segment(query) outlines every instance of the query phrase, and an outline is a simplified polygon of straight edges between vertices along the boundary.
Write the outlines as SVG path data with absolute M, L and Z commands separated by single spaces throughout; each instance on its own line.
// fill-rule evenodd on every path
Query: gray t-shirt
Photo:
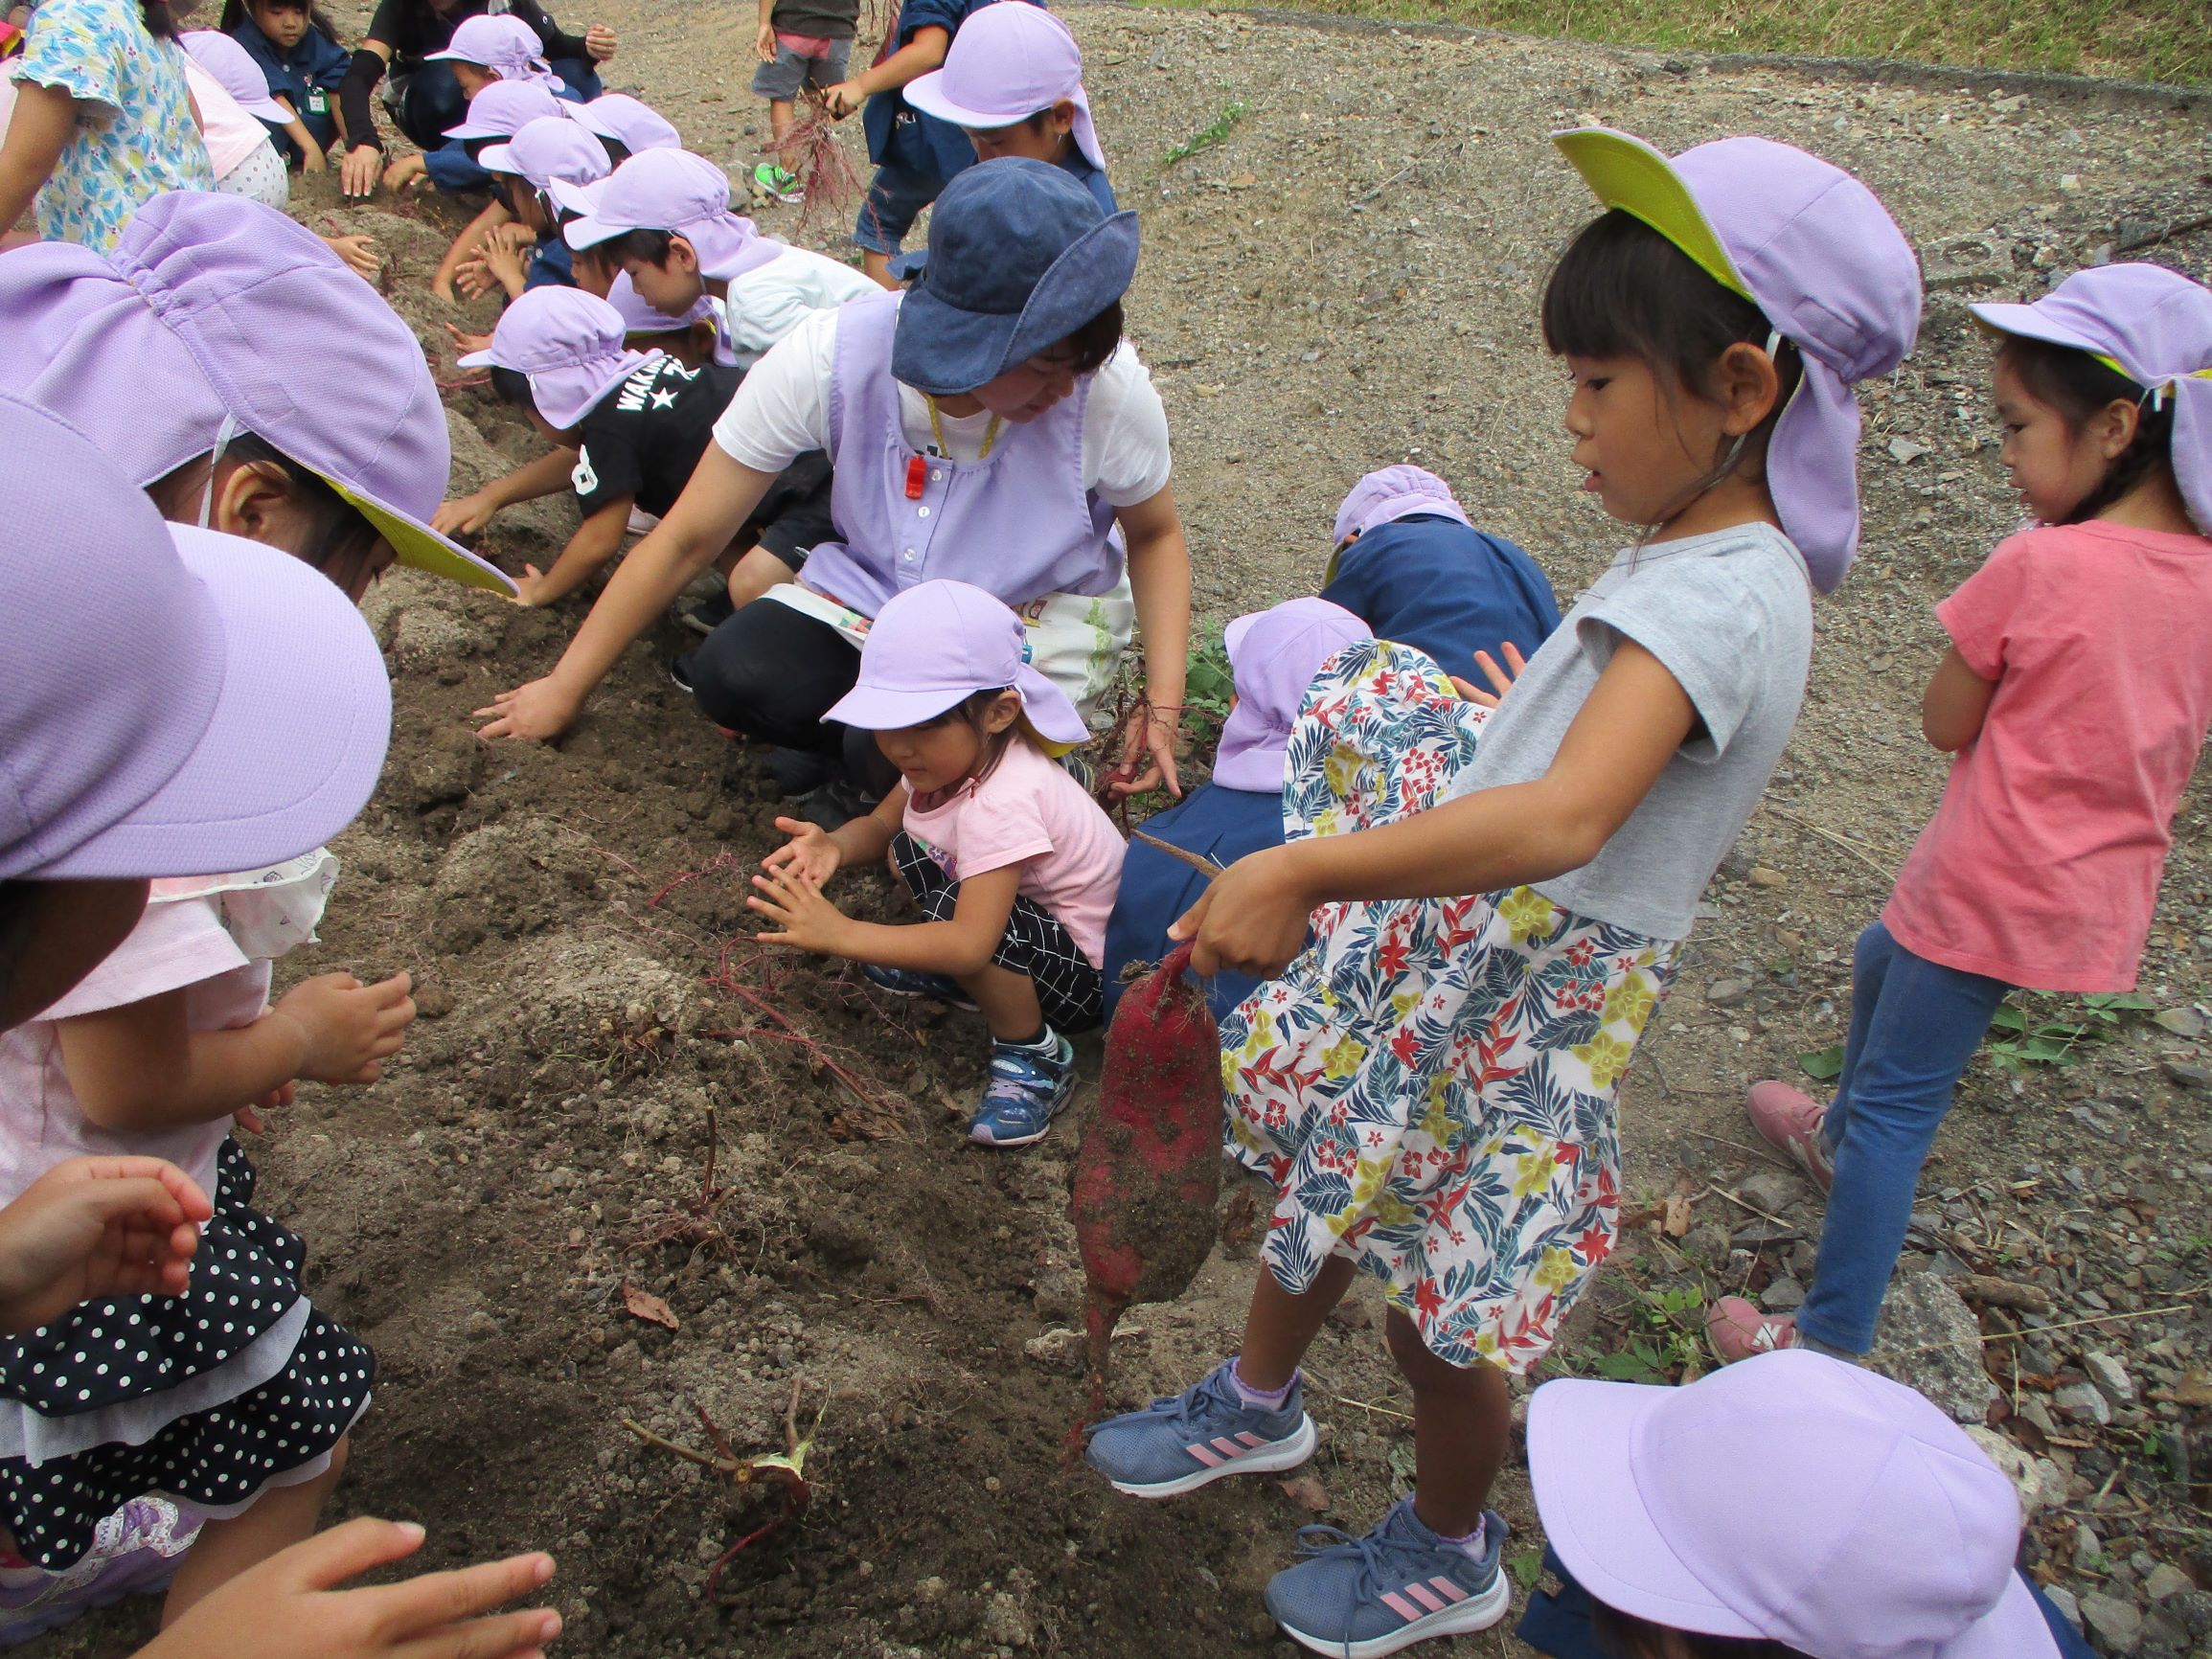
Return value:
M 1645 799 L 1588 865 L 1536 887 L 1539 892 L 1581 916 L 1666 941 L 1688 936 L 1700 894 L 1752 813 L 1795 723 L 1805 688 L 1813 640 L 1812 588 L 1803 557 L 1781 532 L 1763 523 L 1625 551 L 1574 605 L 1485 725 L 1474 761 L 1456 782 L 1455 795 L 1541 778 L 1622 637 L 1631 639 L 1658 659 L 1690 696 L 1704 728 L 1675 754 Z

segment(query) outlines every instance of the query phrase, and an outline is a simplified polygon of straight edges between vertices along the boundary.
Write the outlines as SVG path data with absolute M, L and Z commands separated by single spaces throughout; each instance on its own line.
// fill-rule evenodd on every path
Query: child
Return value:
M 1722 1300 L 1707 1317 L 1714 1347 L 1724 1359 L 1796 1342 L 1853 1356 L 1867 1352 L 1908 1220 L 1918 1173 L 1962 1074 L 2004 994 L 2015 986 L 2068 992 L 2125 991 L 2134 986 L 2176 812 L 2212 717 L 2212 291 L 2160 266 L 2121 264 L 2079 272 L 2035 305 L 1975 305 L 1974 315 L 2001 337 L 1994 377 L 2004 464 L 2036 526 L 2010 538 L 1937 611 L 1952 643 L 1923 698 L 1923 733 L 1953 761 L 1943 800 L 1907 859 L 1882 915 L 1858 941 L 1846 1059 L 1829 1109 L 1777 1080 L 1750 1090 L 1752 1122 L 1830 1193 L 1817 1271 L 1794 1318 L 1769 1318 L 1739 1297 Z
M 1512 1599 L 1500 1563 L 1505 1528 L 1483 1505 L 1509 1445 L 1507 1375 L 1537 1364 L 1612 1241 L 1619 1182 L 1614 1103 L 1618 1081 L 1672 977 L 1701 890 L 1753 810 L 1797 716 L 1813 643 L 1812 590 L 1839 580 L 1857 547 L 1855 378 L 1893 368 L 1915 338 L 1921 300 L 1916 259 L 1878 201 L 1850 175 L 1794 148 L 1753 137 L 1703 145 L 1672 161 L 1627 135 L 1592 128 L 1555 138 L 1610 211 L 1582 230 L 1552 273 L 1543 301 L 1544 340 L 1574 376 L 1565 420 L 1588 491 L 1637 534 L 1491 712 L 1462 702 L 1424 656 L 1385 643 L 1351 648 L 1315 681 L 1288 751 L 1285 845 L 1232 865 L 1173 932 L 1197 938 L 1193 966 L 1275 975 L 1222 1028 L 1232 1152 L 1279 1191 L 1240 1353 L 1180 1397 L 1096 1427 L 1089 1458 L 1122 1491 L 1162 1498 L 1231 1474 L 1290 1467 L 1313 1449 L 1296 1367 L 1314 1334 L 1361 1269 L 1388 1282 L 1387 1345 L 1414 1394 L 1417 1489 L 1365 1536 L 1320 1545 L 1268 1586 L 1267 1610 L 1303 1646 L 1371 1656 L 1496 1623 Z
M 989 1081 L 967 1132 L 975 1144 L 1011 1148 L 1039 1140 L 1074 1087 L 1074 1051 L 1063 1033 L 1095 1027 L 1103 1011 L 1102 946 L 1124 851 L 1111 820 L 1039 743 L 1080 741 L 1088 734 L 1065 695 L 1025 662 L 1024 627 L 1011 610 L 978 587 L 935 580 L 903 591 L 884 605 L 868 636 L 855 686 L 824 716 L 871 734 L 901 779 L 878 808 L 832 832 L 789 818 L 776 821 L 793 839 L 765 858 L 748 904 L 779 926 L 763 940 L 858 961 L 870 981 L 898 994 L 929 996 L 980 1008 L 993 1036 Z M 838 869 L 879 861 L 887 854 L 927 919 L 904 927 L 851 921 L 821 894 Z
M 932 216 L 932 261 L 923 284 L 909 295 L 875 294 L 811 316 L 747 375 L 675 511 L 625 560 L 553 674 L 502 695 L 487 710 L 486 735 L 545 739 L 566 727 L 617 655 L 722 551 L 782 469 L 812 448 L 828 453 L 840 483 L 832 497 L 835 534 L 817 544 L 800 583 L 781 582 L 718 627 L 686 664 L 703 715 L 803 756 L 819 771 L 786 782 L 788 792 L 833 785 L 846 795 L 824 809 L 858 810 L 864 788 L 888 784 L 875 744 L 821 723 L 859 669 L 854 628 L 907 585 L 941 575 L 972 581 L 1027 614 L 1037 664 L 1082 709 L 1109 686 L 1135 614 L 1144 620 L 1147 683 L 1124 731 L 1129 768 L 1110 786 L 1122 795 L 1174 782 L 1173 710 L 1181 704 L 1188 632 L 1189 556 L 1170 485 L 1172 458 L 1164 411 L 1140 358 L 1122 342 L 1122 300 L 1138 260 L 1135 215 L 1104 216 L 1086 191 L 1058 169 L 1022 159 L 984 162 L 953 181 Z
M 643 299 L 662 311 L 681 315 L 705 292 L 721 302 L 734 365 L 747 369 L 814 311 L 831 308 L 873 291 L 863 275 L 817 253 L 761 236 L 751 220 L 730 211 L 728 177 L 712 161 L 682 149 L 659 148 L 630 157 L 603 186 L 587 191 L 565 186 L 552 192 L 558 206 L 578 215 L 562 231 L 570 245 L 580 249 L 606 244 Z
M 288 173 L 269 133 L 271 125 L 283 126 L 285 113 L 268 94 L 261 69 L 235 40 L 217 31 L 189 31 L 178 38 L 186 53 L 185 66 L 196 114 L 215 171 L 217 190 L 282 210 L 289 200 Z
M 602 140 L 615 165 L 648 149 L 682 148 L 678 130 L 653 108 L 628 94 L 608 93 L 574 108 L 572 115 Z
M 340 90 L 341 113 L 350 148 L 341 165 L 341 190 L 350 198 L 370 196 L 384 170 L 372 111 L 372 95 L 390 71 L 384 102 L 402 131 L 426 152 L 440 148 L 451 127 L 462 122 L 469 97 L 459 73 L 467 66 L 450 61 L 430 61 L 430 55 L 446 46 L 458 26 L 480 12 L 497 10 L 524 23 L 536 34 L 551 69 L 577 96 L 593 100 L 600 92 L 597 67 L 615 57 L 618 41 L 613 30 L 594 23 L 582 37 L 562 33 L 536 0 L 508 0 L 496 7 L 484 0 L 379 0 Z
M 994 1 L 976 10 L 957 34 L 942 67 L 908 83 L 903 96 L 916 110 L 963 129 L 979 160 L 1021 155 L 1063 169 L 1086 186 L 1108 216 L 1118 210 L 1082 81 L 1082 51 L 1064 23 L 1037 5 L 1003 5 Z
M 44 0 L 33 13 L 22 54 L 9 68 L 17 95 L 0 149 L 0 239 L 10 233 L 35 198 L 39 238 L 74 241 L 104 253 L 138 206 L 164 192 L 215 189 L 215 172 L 194 119 L 171 9 L 165 0 Z
M 857 26 L 858 0 L 760 0 L 756 46 L 760 62 L 750 86 L 755 95 L 768 99 L 774 156 L 756 165 L 753 176 L 760 188 L 775 198 L 788 203 L 802 199 L 798 179 L 781 165 L 781 148 L 793 124 L 795 99 L 810 86 L 817 94 L 846 79 L 850 52 Z
M 720 361 L 718 315 L 712 298 L 704 294 L 682 315 L 671 315 L 648 304 L 639 296 L 626 272 L 615 277 L 604 296 L 623 318 L 627 344 L 636 350 L 659 348 L 691 370 Z
M 1325 663 L 1344 648 L 1373 637 L 1357 615 L 1324 600 L 1306 597 L 1231 621 L 1223 632 L 1236 692 L 1209 783 L 1143 823 L 1145 833 L 1224 867 L 1254 852 L 1282 845 L 1286 749 L 1308 689 Z M 1169 951 L 1168 927 L 1197 902 L 1208 881 L 1204 874 L 1140 840 L 1129 844 L 1105 943 L 1106 1019 L 1110 1020 L 1123 991 L 1126 966 L 1156 962 Z M 1218 1018 L 1225 1018 L 1256 988 L 1257 980 L 1222 971 L 1205 982 L 1206 996 Z
M 1400 465 L 1368 473 L 1348 494 L 1336 516 L 1333 552 L 1321 594 L 1364 619 L 1379 636 L 1421 649 L 1454 678 L 1472 678 L 1479 670 L 1475 652 L 1499 653 L 1509 644 L 1519 657 L 1530 656 L 1560 624 L 1550 584 L 1530 556 L 1510 541 L 1474 530 L 1444 480 L 1418 466 Z
M 861 75 L 829 87 L 823 99 L 830 115 L 841 121 L 866 103 L 864 119 L 870 159 L 878 165 L 852 239 L 863 252 L 864 270 L 870 280 L 886 288 L 897 286 L 889 268 L 914 220 L 939 196 L 947 181 L 976 162 L 973 147 L 958 127 L 909 106 L 901 94 L 905 85 L 945 63 L 953 37 L 984 0 L 904 0 L 876 62 Z
M 528 565 L 517 585 L 522 603 L 548 605 L 573 591 L 617 554 L 635 508 L 657 521 L 680 494 L 742 374 L 715 364 L 694 371 L 657 350 L 641 352 L 627 348 L 626 320 L 611 305 L 578 291 L 548 287 L 525 294 L 504 312 L 488 351 L 460 359 L 462 368 L 490 368 L 496 392 L 525 409 L 534 427 L 574 462 L 571 476 L 547 486 L 551 458 L 502 479 L 463 506 L 465 521 L 481 524 L 501 507 L 571 484 L 583 522 L 548 572 Z M 762 534 L 781 548 L 794 511 L 827 518 L 828 468 L 796 469 L 761 506 L 769 522 Z M 742 534 L 721 562 L 732 569 L 751 539 Z
M 218 27 L 237 40 L 262 70 L 268 92 L 285 113 L 272 136 L 288 163 L 315 172 L 325 170 L 328 152 L 340 142 L 336 95 L 353 57 L 338 41 L 335 30 L 309 0 L 226 0 Z
M 239 197 L 176 192 L 146 205 L 104 260 L 72 244 L 41 243 L 0 258 L 0 389 L 37 401 L 93 439 L 172 522 L 196 523 L 280 547 L 308 562 L 356 600 L 393 559 L 475 586 L 512 594 L 507 577 L 429 528 L 451 469 L 445 410 L 414 332 L 375 291 L 286 216 Z M 300 397 L 297 376 L 272 375 L 268 365 L 311 362 L 335 395 Z
M 1676 1389 L 1564 1378 L 1544 1383 L 1530 1399 L 1527 1439 L 1531 1483 L 1562 1591 L 1535 1598 L 1517 1634 L 1550 1659 L 1748 1659 L 1849 1654 L 1858 1659 L 2089 1659 L 2088 1648 L 2014 1563 L 2021 1529 L 2018 1501 L 2009 1481 L 1959 1427 L 1908 1387 L 1822 1356 L 1773 1354 Z
M 571 253 L 555 221 L 556 211 L 546 193 L 556 182 L 582 187 L 607 176 L 612 168 L 602 143 L 578 122 L 557 115 L 527 123 L 509 142 L 486 146 L 478 161 L 494 178 L 497 194 L 511 219 L 537 238 L 527 265 L 516 248 L 499 235 L 487 238 L 474 260 L 477 270 L 463 266 L 462 286 L 484 292 L 497 283 L 512 300 L 531 288 L 550 284 L 576 287 Z
M 510 139 L 525 125 L 539 119 L 564 118 L 569 107 L 542 84 L 533 81 L 492 80 L 470 98 L 467 120 L 448 130 L 443 147 L 400 159 L 387 171 L 387 183 L 398 190 L 418 177 L 426 177 L 440 191 L 453 193 L 495 189 L 493 177 L 477 160 L 482 149 L 492 143 Z M 474 256 L 482 239 L 511 220 L 507 208 L 495 193 L 483 210 L 455 237 L 430 279 L 430 290 L 440 298 L 454 299 L 452 284 L 461 266 Z
M 457 24 L 445 49 L 425 55 L 425 63 L 448 62 L 463 91 L 471 97 L 491 80 L 534 81 L 573 102 L 583 102 L 551 69 L 543 54 L 543 43 L 536 31 L 517 17 L 504 13 L 470 16 Z

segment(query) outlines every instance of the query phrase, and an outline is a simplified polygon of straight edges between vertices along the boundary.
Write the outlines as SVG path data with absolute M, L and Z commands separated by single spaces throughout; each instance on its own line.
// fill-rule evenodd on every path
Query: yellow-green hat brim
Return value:
M 470 586 L 513 598 L 518 592 L 513 580 L 484 560 L 456 546 L 427 528 L 339 481 L 319 473 L 337 494 L 361 512 L 391 545 L 399 563 Z
M 1693 196 L 1664 153 L 1634 136 L 1601 126 L 1554 131 L 1551 138 L 1605 207 L 1627 212 L 1665 238 L 1725 288 L 1756 303 L 1747 284 Z

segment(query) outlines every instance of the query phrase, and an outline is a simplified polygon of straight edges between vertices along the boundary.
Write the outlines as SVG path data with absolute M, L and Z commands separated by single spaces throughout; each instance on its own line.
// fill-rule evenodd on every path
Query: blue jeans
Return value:
M 1935 965 L 1904 948 L 1879 920 L 1861 934 L 1855 951 L 1851 1025 L 1836 1093 L 1824 1120 L 1823 1136 L 1833 1154 L 1835 1173 L 1813 1282 L 1795 1321 L 1800 1332 L 1841 1352 L 1861 1354 L 1870 1349 L 1890 1275 L 1904 1244 L 1920 1171 L 1962 1076 L 2009 987 L 2001 981 Z
M 858 214 L 853 241 L 863 250 L 889 255 L 899 254 L 903 239 L 921 213 L 933 202 L 946 181 L 933 173 L 924 173 L 896 163 L 879 164 Z

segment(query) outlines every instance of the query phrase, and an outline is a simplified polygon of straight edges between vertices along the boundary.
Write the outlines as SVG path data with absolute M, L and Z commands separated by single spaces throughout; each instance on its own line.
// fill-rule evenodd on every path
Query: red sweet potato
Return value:
M 1187 976 L 1192 946 L 1186 942 L 1123 995 L 1107 1034 L 1099 1106 L 1084 1133 L 1078 1155 L 1071 1208 L 1089 1292 L 1086 1313 L 1094 1417 L 1102 1406 L 1111 1330 L 1129 1302 L 1172 1300 L 1186 1289 L 1212 1249 L 1220 1170 L 1223 1102 L 1217 1022 L 1197 986 Z

